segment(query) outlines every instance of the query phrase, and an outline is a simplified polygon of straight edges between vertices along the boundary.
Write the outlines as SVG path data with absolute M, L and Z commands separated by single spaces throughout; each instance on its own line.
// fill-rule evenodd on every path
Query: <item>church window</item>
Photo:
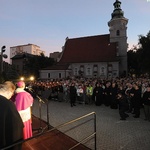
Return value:
M 80 69 L 83 73 L 84 69 L 84 66 L 82 65 L 81 64 Z
M 91 75 L 91 68 L 88 67 L 87 70 L 87 75 Z
M 74 74 L 75 76 L 78 75 L 78 69 L 76 68 L 74 68 Z
M 98 68 L 98 66 L 96 65 L 93 66 L 93 71 L 96 72 L 97 72 Z
M 61 78 L 61 73 L 59 73 L 59 78 Z
M 104 69 L 106 68 L 102 67 L 101 70 L 102 73 L 104 73 Z
M 48 73 L 48 78 L 50 78 L 50 73 Z
M 120 35 L 120 31 L 118 29 L 116 32 L 117 37 L 118 36 Z
M 104 66 L 103 65 L 100 69 L 100 75 L 103 76 L 106 74 L 106 70 Z
M 113 67 L 112 64 L 108 64 L 108 72 L 112 72 Z

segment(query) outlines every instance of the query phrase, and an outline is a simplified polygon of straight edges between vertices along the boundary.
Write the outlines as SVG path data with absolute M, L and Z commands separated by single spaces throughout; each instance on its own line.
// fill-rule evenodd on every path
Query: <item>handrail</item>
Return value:
M 96 145 L 96 131 L 97 133 L 96 128 L 96 114 L 95 112 L 91 112 L 91 113 L 84 115 L 75 119 L 59 125 L 51 129 L 44 132 L 38 134 L 32 137 L 25 140 L 23 140 L 19 142 L 17 142 L 9 146 L 5 147 L 2 149 L 0 150 L 5 150 L 12 147 L 26 142 L 33 139 L 46 134 L 46 133 L 53 132 L 51 131 L 56 130 L 65 126 L 67 126 L 67 125 L 78 121 L 89 116 L 94 115 L 94 132 L 90 135 L 85 138 L 79 142 L 77 141 L 78 143 L 69 149 L 70 150 L 71 150 L 81 144 L 89 139 L 94 136 L 94 144 L 95 142 L 94 146 L 94 150 L 98 149 L 96 147 L 97 143 Z

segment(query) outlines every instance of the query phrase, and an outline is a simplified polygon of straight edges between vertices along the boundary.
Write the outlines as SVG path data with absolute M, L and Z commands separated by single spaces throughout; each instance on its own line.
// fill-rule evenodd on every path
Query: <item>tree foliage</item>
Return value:
M 146 36 L 140 35 L 139 34 L 138 45 L 134 47 L 130 50 L 128 52 L 128 69 L 130 73 L 135 73 L 139 75 L 147 73 L 150 74 L 150 30 Z
M 39 56 L 37 56 L 37 55 L 33 57 L 26 58 L 25 61 L 25 69 L 28 75 L 30 72 L 30 75 L 33 75 L 38 78 L 39 76 L 39 70 L 40 70 L 49 66 L 53 65 L 55 63 L 54 59 L 47 57 L 46 57 L 42 54 Z

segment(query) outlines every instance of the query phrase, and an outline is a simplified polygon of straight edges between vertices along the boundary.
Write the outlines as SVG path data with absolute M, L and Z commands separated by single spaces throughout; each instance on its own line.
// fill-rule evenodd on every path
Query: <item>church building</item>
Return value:
M 59 79 L 68 77 L 82 77 L 91 78 L 95 77 L 102 78 L 113 78 L 117 77 L 126 76 L 127 74 L 127 46 L 128 48 L 127 39 L 127 25 L 128 21 L 129 20 L 124 17 L 124 13 L 121 8 L 121 2 L 118 0 L 116 0 L 113 5 L 114 5 L 114 9 L 111 15 L 111 19 L 108 23 L 109 29 L 109 34 L 90 36 L 85 37 L 73 38 L 72 39 L 66 38 L 65 44 L 64 44 L 61 56 L 59 60 L 55 66 L 48 67 L 41 70 L 40 71 L 40 79 Z

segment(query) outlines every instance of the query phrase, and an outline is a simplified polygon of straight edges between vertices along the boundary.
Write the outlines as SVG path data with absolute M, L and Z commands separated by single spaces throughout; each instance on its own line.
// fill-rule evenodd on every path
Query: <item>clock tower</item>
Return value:
M 116 0 L 113 5 L 114 5 L 114 10 L 111 15 L 111 19 L 108 23 L 110 34 L 110 42 L 117 42 L 118 44 L 118 48 L 117 55 L 119 58 L 119 75 L 122 76 L 126 76 L 127 74 L 127 46 L 128 48 L 127 39 L 127 28 L 128 18 L 127 20 L 124 16 L 124 13 L 121 8 L 121 2 L 118 0 Z

